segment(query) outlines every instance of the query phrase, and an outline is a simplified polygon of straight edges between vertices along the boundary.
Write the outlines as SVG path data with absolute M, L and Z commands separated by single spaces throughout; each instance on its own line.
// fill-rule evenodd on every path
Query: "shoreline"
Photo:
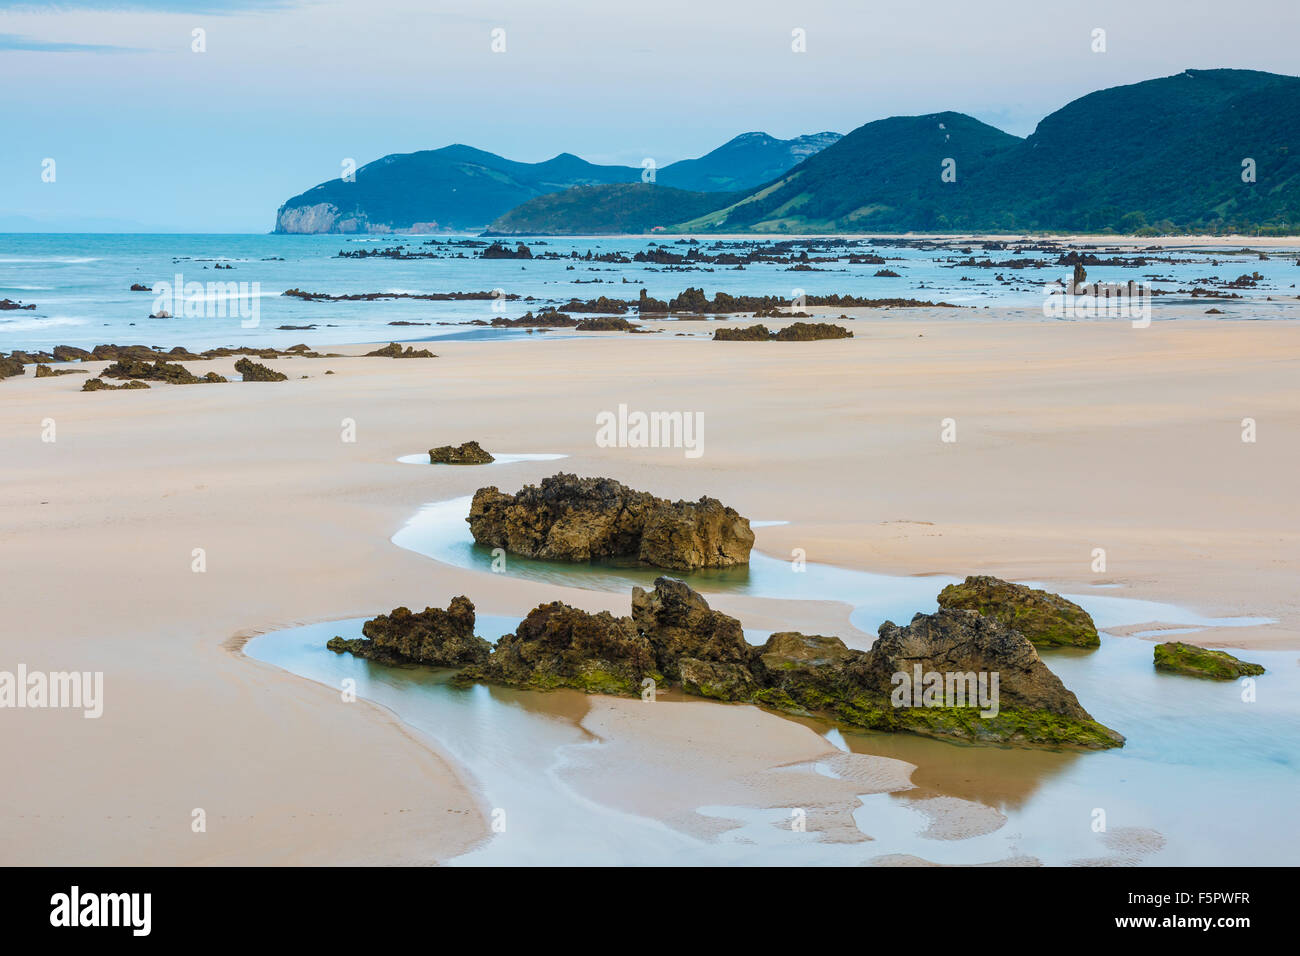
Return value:
M 538 352 L 532 341 L 445 343 L 438 359 L 267 360 L 267 364 L 309 381 L 80 394 L 80 377 L 5 380 L 0 449 L 12 466 L 0 520 L 9 542 L 4 571 L 15 592 L 4 653 L 35 668 L 104 670 L 107 706 L 100 722 L 65 713 L 17 712 L 0 754 L 17 766 L 45 765 L 46 772 L 17 779 L 0 836 L 10 863 L 401 862 L 423 840 L 422 861 L 451 859 L 482 835 L 480 800 L 428 746 L 392 732 L 391 718 L 378 711 L 361 721 L 320 686 L 243 664 L 223 645 L 235 635 L 304 620 L 341 619 L 468 594 L 484 612 L 521 614 L 550 599 L 624 613 L 628 598 L 505 578 L 484 589 L 480 574 L 437 564 L 388 542 L 420 505 L 494 483 L 509 491 L 557 471 L 607 475 L 670 499 L 715 495 L 752 518 L 793 522 L 757 529 L 759 549 L 776 557 L 802 547 L 811 562 L 890 572 L 988 573 L 1070 589 L 1092 580 L 1090 549 L 1107 545 L 1111 566 L 1098 582 L 1126 582 L 1125 595 L 1162 600 L 1210 613 L 1274 616 L 1278 625 L 1236 630 L 1223 643 L 1245 648 L 1300 647 L 1300 609 L 1291 587 L 1300 538 L 1288 518 L 1300 420 L 1294 398 L 1300 331 L 1286 322 L 1155 322 L 1150 328 L 1000 319 L 963 322 L 856 320 L 854 339 L 807 343 L 716 343 L 669 336 L 567 337 Z M 593 443 L 596 413 L 618 406 L 703 410 L 709 423 L 705 455 L 693 462 L 678 449 L 601 449 Z M 395 459 L 416 447 L 475 439 L 490 450 L 571 454 L 562 462 L 520 462 L 489 471 L 403 467 Z M 712 594 L 710 604 L 758 629 L 798 616 L 803 631 L 851 636 L 846 605 L 791 606 Z M 60 782 L 72 774 L 102 796 L 89 816 Z M 1242 446 L 1238 420 L 1247 413 L 1260 419 L 1260 443 Z M 201 806 L 210 814 L 207 838 L 191 833 L 189 811 Z M 939 442 L 940 420 L 959 419 L 957 444 Z M 341 419 L 357 422 L 357 442 L 340 441 Z M 40 441 L 44 418 L 58 422 L 57 442 Z M 193 548 L 206 549 L 207 572 L 192 572 Z

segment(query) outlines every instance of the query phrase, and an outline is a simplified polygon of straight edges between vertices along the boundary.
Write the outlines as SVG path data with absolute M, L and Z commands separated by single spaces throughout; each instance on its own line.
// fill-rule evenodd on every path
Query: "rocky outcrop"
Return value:
M 54 369 L 49 365 L 41 363 L 36 365 L 35 374 L 35 378 L 50 377 L 54 377 L 77 374 L 88 374 L 88 370 L 80 369 Z
M 621 695 L 639 694 L 644 678 L 658 679 L 654 654 L 648 640 L 638 633 L 630 617 L 616 617 L 607 611 L 593 614 L 556 602 L 535 607 L 513 633 L 501 637 L 487 663 L 465 670 L 460 676 L 463 681 L 482 679 L 511 685 L 541 688 L 570 687 L 588 692 Z
M 747 564 L 754 539 L 748 520 L 714 498 L 702 497 L 698 502 L 670 502 L 645 492 L 635 491 L 612 479 L 557 474 L 510 496 L 491 486 L 476 491 L 467 520 L 475 542 L 525 557 L 574 562 L 630 557 L 650 565 L 678 570 L 691 570 Z
M 256 381 L 265 382 L 273 382 L 286 381 L 288 376 L 259 363 L 254 362 L 247 358 L 241 358 L 235 364 L 235 371 L 240 373 L 244 382 Z
M 768 341 L 772 339 L 772 332 L 765 325 L 760 324 L 752 326 L 739 328 L 720 328 L 714 331 L 713 341 Z
M 151 364 L 145 361 L 125 360 L 112 363 L 100 373 L 102 378 L 141 380 L 166 382 L 172 384 L 225 383 L 228 379 L 211 371 L 201 377 L 196 376 L 183 366 L 158 359 Z
M 629 332 L 633 333 L 649 331 L 637 324 L 630 322 L 625 318 L 617 316 L 603 316 L 579 321 L 576 325 L 575 331 L 582 332 Z
M 19 377 L 24 375 L 24 362 L 18 358 L 5 356 L 0 353 L 0 379 L 11 377 Z
M 23 310 L 35 310 L 36 304 L 23 304 L 19 301 L 4 298 L 0 300 L 0 311 Z
M 386 357 L 398 359 L 411 358 L 432 358 L 438 356 L 426 349 L 417 350 L 410 346 L 403 350 L 399 344 L 394 342 L 384 347 L 365 353 L 365 357 Z
M 558 602 L 540 605 L 492 648 L 474 633 L 474 606 L 464 597 L 455 598 L 446 611 L 430 608 L 417 615 L 402 607 L 365 623 L 361 640 L 331 639 L 328 648 L 390 663 L 416 663 L 461 668 L 457 682 L 483 681 L 540 689 L 564 688 L 634 697 L 649 687 L 680 686 L 685 693 L 724 701 L 753 703 L 798 716 L 818 716 L 862 728 L 977 741 L 1098 749 L 1123 745 L 1124 737 L 1093 720 L 1023 635 L 994 618 L 966 610 L 943 609 L 934 614 L 917 614 L 906 627 L 885 622 L 871 651 L 853 650 L 836 637 L 776 632 L 761 647 L 748 644 L 738 619 L 711 609 L 706 600 L 680 580 L 660 576 L 652 590 L 633 588 L 631 617 L 589 612 Z
M 443 446 L 429 449 L 430 464 L 456 464 L 475 465 L 491 463 L 496 459 L 482 448 L 477 441 L 469 441 L 457 446 Z
M 453 597 L 446 610 L 427 606 L 423 612 L 413 612 L 405 607 L 398 607 L 389 614 L 378 616 L 364 623 L 362 630 L 363 638 L 351 640 L 336 636 L 327 643 L 328 649 L 386 663 L 416 663 L 434 667 L 457 668 L 486 663 L 491 651 L 491 643 L 475 635 L 475 607 L 466 596 Z
M 773 333 L 761 324 L 745 328 L 720 328 L 715 331 L 713 341 L 810 341 L 832 339 L 853 338 L 853 332 L 840 326 L 829 323 L 817 323 L 795 322 Z
M 143 381 L 137 380 L 129 380 L 120 385 L 113 385 L 99 378 L 84 381 L 81 391 L 88 392 L 107 390 L 149 389 L 150 386 Z
M 1261 665 L 1243 661 L 1224 651 L 1203 648 L 1180 642 L 1170 642 L 1156 645 L 1154 649 L 1154 666 L 1159 671 L 1215 680 L 1234 680 L 1243 676 L 1255 676 L 1265 673 L 1265 668 Z
M 950 585 L 939 592 L 938 601 L 941 608 L 966 609 L 994 618 L 1019 631 L 1035 645 L 1041 647 L 1073 646 L 1078 647 L 1097 647 L 1100 643 L 1098 632 L 1090 615 L 1079 606 L 1056 594 L 1005 581 L 991 576 L 968 576 L 962 584 Z
M 756 649 L 746 641 L 740 623 L 737 619 L 711 609 L 703 597 L 680 580 L 660 576 L 651 591 L 634 586 L 632 593 L 632 618 L 639 632 L 651 640 L 659 670 L 670 680 L 680 680 L 690 692 L 710 696 L 723 696 L 709 691 L 720 683 L 753 690 L 756 685 L 752 672 L 757 655 Z M 740 699 L 739 691 L 727 694 L 726 699 Z

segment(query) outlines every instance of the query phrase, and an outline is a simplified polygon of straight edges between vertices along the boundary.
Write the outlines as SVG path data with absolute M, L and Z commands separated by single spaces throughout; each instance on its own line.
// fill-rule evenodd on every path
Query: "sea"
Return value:
M 764 238 L 532 238 L 504 240 L 512 248 L 526 242 L 533 259 L 482 258 L 488 239 L 471 236 L 0 234 L 0 298 L 36 307 L 0 311 L 0 350 L 38 350 L 60 345 L 135 344 L 196 349 L 246 345 L 278 348 L 463 337 L 518 337 L 523 331 L 472 325 L 581 299 L 637 300 L 640 290 L 667 301 L 690 287 L 736 295 L 774 296 L 795 303 L 800 295 L 848 295 L 951 303 L 955 319 L 978 317 L 986 308 L 1019 309 L 1055 322 L 1045 311 L 1047 286 L 1069 279 L 1073 267 L 1060 261 L 1066 246 L 1049 240 L 1018 241 Z M 1088 265 L 1088 282 L 1144 282 L 1157 291 L 1153 318 L 1159 322 L 1167 306 L 1192 304 L 1196 315 L 1214 319 L 1287 319 L 1297 312 L 1298 251 L 1245 247 L 1117 247 L 1095 240 L 1071 247 L 1120 264 Z M 684 253 L 693 248 L 709 256 L 768 251 L 774 260 L 735 265 L 630 261 L 639 253 Z M 327 295 L 485 293 L 483 300 L 448 301 L 395 298 L 362 301 L 307 301 L 283 294 L 292 289 Z M 1210 299 L 1189 295 L 1194 288 L 1233 297 Z M 374 254 L 400 247 L 406 259 Z M 834 318 L 834 308 L 814 310 Z M 888 313 L 906 320 L 906 310 Z

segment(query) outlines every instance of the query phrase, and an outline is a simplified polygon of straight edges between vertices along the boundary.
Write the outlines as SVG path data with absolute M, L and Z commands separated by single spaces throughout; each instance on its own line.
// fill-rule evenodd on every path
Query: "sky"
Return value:
M 1087 92 L 1198 68 L 1234 67 L 1295 74 L 1300 36 L 1300 1 L 1142 0 L 981 0 L 855 0 L 654 0 L 458 0 L 73 0 L 48 4 L 0 2 L 0 231 L 268 232 L 282 201 L 341 172 L 342 162 L 463 143 L 531 163 L 568 151 L 596 163 L 658 164 L 701 155 L 743 132 L 760 130 L 782 138 L 826 130 L 843 132 L 884 117 L 955 109 L 1022 137 L 1044 116 Z M 1097 29 L 1105 30 L 1105 52 L 1094 51 Z

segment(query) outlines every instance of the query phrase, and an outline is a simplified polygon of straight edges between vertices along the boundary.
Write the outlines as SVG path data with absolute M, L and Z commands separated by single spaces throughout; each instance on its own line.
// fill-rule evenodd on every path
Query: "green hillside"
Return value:
M 1191 70 L 1177 75 L 1099 91 L 1076 100 L 1043 119 L 1030 137 L 1019 139 L 963 114 L 950 112 L 884 119 L 866 124 L 758 188 L 729 197 L 671 194 L 656 202 L 618 187 L 597 186 L 521 206 L 497 223 L 509 222 L 510 231 L 564 233 L 598 232 L 615 195 L 654 212 L 624 216 L 625 225 L 650 222 L 672 232 L 782 233 L 939 231 L 1300 232 L 1300 78 L 1243 70 Z M 1254 159 L 1255 182 L 1242 182 L 1243 163 Z

